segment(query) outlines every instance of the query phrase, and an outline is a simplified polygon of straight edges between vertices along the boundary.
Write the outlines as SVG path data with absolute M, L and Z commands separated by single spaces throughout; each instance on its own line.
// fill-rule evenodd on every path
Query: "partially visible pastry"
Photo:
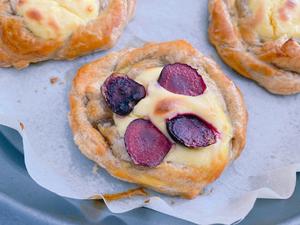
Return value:
M 299 42 L 300 34 L 300 0 L 209 0 L 210 19 L 209 36 L 211 41 L 215 46 L 218 52 L 225 62 L 242 75 L 246 77 L 254 80 L 272 93 L 286 95 L 295 94 L 300 92 L 300 46 Z
M 239 90 L 211 59 L 205 57 L 185 41 L 174 41 L 164 43 L 148 44 L 141 48 L 125 50 L 118 52 L 112 53 L 82 67 L 74 79 L 72 89 L 70 93 L 70 123 L 74 136 L 75 142 L 83 154 L 103 167 L 113 176 L 123 180 L 141 185 L 169 195 L 176 195 L 188 198 L 194 198 L 202 191 L 204 187 L 218 178 L 226 166 L 240 154 L 244 147 L 246 139 L 247 113 L 243 99 Z
M 27 67 L 30 63 L 52 59 L 66 59 L 70 60 L 75 58 L 92 52 L 111 48 L 115 43 L 121 34 L 124 28 L 133 16 L 135 7 L 135 0 L 75 0 L 71 1 L 67 0 L 4 0 L 0 2 L 0 28 L 1 32 L 0 43 L 0 67 L 6 67 L 13 66 L 17 68 L 22 68 Z

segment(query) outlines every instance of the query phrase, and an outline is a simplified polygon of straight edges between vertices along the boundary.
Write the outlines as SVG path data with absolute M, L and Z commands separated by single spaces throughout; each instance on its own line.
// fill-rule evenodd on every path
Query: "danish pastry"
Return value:
M 124 50 L 110 54 L 81 68 L 74 79 L 70 95 L 70 113 L 69 118 L 75 141 L 82 153 L 105 169 L 113 176 L 122 180 L 138 184 L 166 194 L 192 198 L 198 195 L 204 187 L 218 178 L 226 166 L 239 155 L 244 147 L 246 139 L 247 113 L 241 93 L 231 80 L 223 74 L 214 61 L 205 57 L 186 42 L 181 40 L 171 42 L 147 44 L 141 48 Z
M 1 31 L 0 46 L 0 67 L 6 67 L 13 66 L 17 68 L 22 68 L 26 67 L 31 63 L 51 59 L 66 59 L 70 60 L 82 55 L 92 52 L 107 49 L 112 47 L 133 15 L 135 7 L 135 0 L 75 0 L 71 1 L 65 0 L 4 0 L 0 2 L 0 27 Z
M 211 41 L 216 48 L 219 54 L 226 63 L 242 75 L 255 81 L 272 93 L 286 95 L 295 94 L 300 92 L 300 45 L 298 40 L 300 36 L 299 26 L 300 28 L 300 1 L 296 0 L 209 0 L 210 19 L 209 36 Z

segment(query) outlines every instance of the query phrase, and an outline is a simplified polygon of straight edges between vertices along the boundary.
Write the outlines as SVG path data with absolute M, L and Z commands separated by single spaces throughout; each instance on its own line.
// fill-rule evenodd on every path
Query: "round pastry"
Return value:
M 231 80 L 227 78 L 212 60 L 205 57 L 185 41 L 175 41 L 157 44 L 148 44 L 141 48 L 125 50 L 110 54 L 96 61 L 83 66 L 75 77 L 70 95 L 70 124 L 73 131 L 75 141 L 82 153 L 105 169 L 113 176 L 122 180 L 138 184 L 166 194 L 192 198 L 198 195 L 204 187 L 218 178 L 226 166 L 239 155 L 245 144 L 247 113 L 241 93 Z
M 209 0 L 209 7 L 211 18 L 209 30 L 209 36 L 211 41 L 215 46 L 219 54 L 225 62 L 242 75 L 255 81 L 272 93 L 286 95 L 300 93 L 300 47 L 299 43 L 300 33 L 300 0 Z
M 133 15 L 135 7 L 135 0 L 75 0 L 71 1 L 67 0 L 9 0 L 0 2 L 0 27 L 1 31 L 0 46 L 0 67 L 6 67 L 13 66 L 17 68 L 22 68 L 27 67 L 30 63 L 52 59 L 66 59 L 70 60 L 82 55 L 92 52 L 111 48 L 115 43 L 121 34 L 124 28 Z

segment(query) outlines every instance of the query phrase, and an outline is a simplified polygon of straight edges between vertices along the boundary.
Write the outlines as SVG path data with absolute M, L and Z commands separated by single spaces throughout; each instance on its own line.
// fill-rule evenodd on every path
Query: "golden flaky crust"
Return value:
M 120 52 L 112 53 L 96 61 L 83 66 L 78 72 L 73 82 L 72 89 L 70 93 L 70 124 L 73 131 L 75 141 L 82 153 L 92 160 L 96 162 L 105 169 L 112 175 L 122 180 L 138 184 L 171 195 L 176 195 L 188 198 L 196 197 L 203 189 L 206 185 L 218 178 L 226 166 L 230 161 L 238 156 L 244 147 L 246 138 L 247 113 L 243 99 L 239 90 L 230 79 L 226 77 L 216 64 L 212 60 L 205 57 L 196 50 L 188 43 L 184 41 L 174 41 L 172 42 L 147 44 L 141 48 L 124 50 Z M 229 155 L 217 154 L 211 165 L 194 167 L 176 164 L 169 162 L 164 162 L 155 168 L 142 168 L 135 166 L 129 161 L 123 160 L 114 154 L 111 148 L 110 142 L 112 137 L 117 139 L 117 136 L 113 135 L 116 129 L 105 128 L 109 130 L 96 129 L 101 126 L 101 120 L 109 120 L 112 115 L 103 105 L 103 99 L 100 92 L 101 83 L 108 76 L 115 72 L 125 72 L 128 76 L 133 78 L 148 68 L 160 66 L 177 62 L 186 63 L 207 73 L 216 84 L 219 89 L 226 104 L 227 111 L 234 129 L 232 144 L 232 148 Z
M 79 27 L 68 39 L 62 41 L 60 40 L 48 40 L 35 36 L 32 32 L 27 29 L 23 18 L 15 14 L 13 7 L 13 0 L 0 0 L 0 27 L 1 31 L 0 50 L 0 67 L 8 67 L 13 66 L 20 69 L 26 67 L 31 63 L 52 59 L 58 60 L 65 59 L 70 60 L 83 55 L 93 52 L 111 48 L 115 43 L 121 34 L 124 28 L 133 16 L 135 8 L 136 0 L 108 0 L 104 6 L 101 9 L 98 17 L 87 24 L 87 25 Z
M 245 15 L 243 10 L 248 0 L 209 0 L 210 19 L 209 34 L 210 40 L 215 46 L 219 54 L 225 62 L 242 75 L 253 80 L 271 92 L 277 94 L 288 95 L 300 92 L 300 68 L 299 64 L 300 52 L 300 46 L 297 41 L 293 39 L 283 38 L 272 41 L 263 41 L 258 38 L 254 31 L 255 21 L 250 19 Z

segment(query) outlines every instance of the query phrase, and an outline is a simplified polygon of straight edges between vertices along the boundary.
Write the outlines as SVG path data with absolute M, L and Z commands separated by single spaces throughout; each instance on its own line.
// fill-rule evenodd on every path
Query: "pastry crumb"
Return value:
M 93 174 L 96 175 L 98 171 L 99 168 L 97 164 L 94 164 L 92 171 Z
M 146 204 L 150 203 L 150 199 L 148 199 L 143 202 Z
M 202 194 L 203 196 L 207 196 L 211 194 L 213 192 L 213 188 L 206 188 Z
M 50 83 L 53 85 L 57 83 L 59 79 L 59 78 L 55 76 L 56 77 L 51 77 L 50 79 Z
M 25 126 L 22 122 L 19 123 L 21 130 L 24 130 Z

